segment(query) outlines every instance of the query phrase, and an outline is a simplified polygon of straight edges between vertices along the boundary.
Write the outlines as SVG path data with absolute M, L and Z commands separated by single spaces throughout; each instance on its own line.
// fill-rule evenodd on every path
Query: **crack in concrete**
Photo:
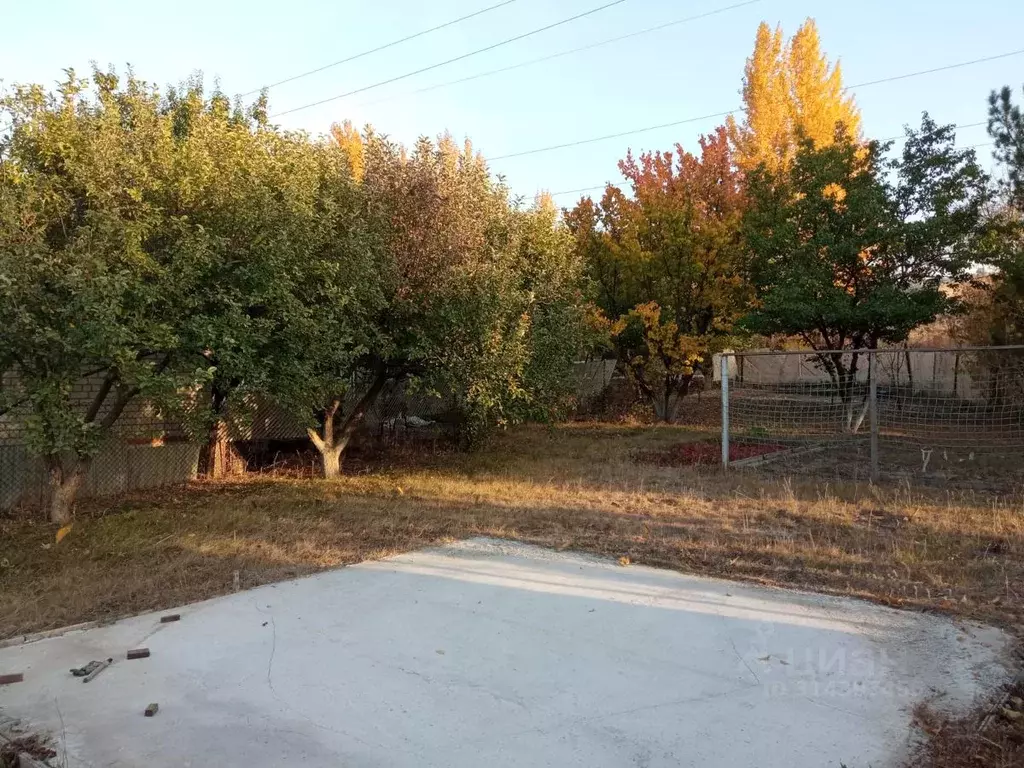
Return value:
M 753 677 L 758 685 L 762 684 L 757 674 L 739 652 L 732 637 L 730 635 L 729 639 L 731 646 L 736 656 L 743 664 Z

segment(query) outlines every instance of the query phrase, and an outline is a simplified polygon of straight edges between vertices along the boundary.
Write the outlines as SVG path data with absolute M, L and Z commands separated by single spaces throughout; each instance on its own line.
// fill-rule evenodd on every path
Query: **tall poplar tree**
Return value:
M 780 26 L 773 31 L 765 22 L 759 26 L 753 53 L 747 61 L 742 92 L 745 116 L 741 124 L 730 116 L 727 124 L 737 163 L 744 170 L 752 170 L 763 163 L 773 172 L 790 164 L 803 137 L 819 148 L 831 145 L 835 140 L 837 125 L 842 124 L 847 135 L 859 140 L 860 126 L 859 112 L 852 97 L 844 95 L 840 64 L 831 64 L 821 50 L 819 34 L 814 19 L 808 19 L 786 44 Z

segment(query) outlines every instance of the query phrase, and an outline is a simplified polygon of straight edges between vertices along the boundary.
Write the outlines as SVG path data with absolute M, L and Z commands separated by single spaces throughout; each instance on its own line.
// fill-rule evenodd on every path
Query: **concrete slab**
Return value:
M 740 585 L 482 538 L 243 592 L 182 608 L 180 622 L 159 624 L 159 614 L 140 616 L 108 626 L 0 649 L 0 670 L 25 671 L 25 682 L 0 690 L 2 710 L 65 740 L 69 766 L 275 766 L 300 762 L 308 766 L 759 766 L 763 768 L 896 766 L 907 750 L 913 704 L 935 697 L 950 709 L 962 708 L 1007 677 L 1008 638 L 998 630 L 841 599 Z M 68 669 L 111 656 L 116 662 L 88 685 L 70 675 Z M 126 649 L 149 646 L 149 659 L 124 661 Z M 159 702 L 159 714 L 147 719 L 142 712 L 149 702 Z

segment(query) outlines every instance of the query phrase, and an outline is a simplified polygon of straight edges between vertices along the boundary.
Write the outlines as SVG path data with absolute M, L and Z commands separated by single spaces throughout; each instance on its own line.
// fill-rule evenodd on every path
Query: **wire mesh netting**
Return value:
M 773 470 L 831 476 L 841 479 L 892 479 L 967 487 L 1017 487 L 1024 484 L 1024 346 L 956 349 L 902 349 L 814 352 L 735 353 L 726 355 L 726 399 L 723 433 L 728 441 L 731 465 L 767 463 Z
M 166 414 L 145 398 L 133 399 L 117 419 L 110 433 L 87 463 L 79 497 L 103 496 L 185 483 L 197 476 L 206 433 L 195 425 L 188 429 L 184 423 Z M 23 505 L 31 507 L 42 505 L 50 492 L 47 467 L 32 445 L 30 423 L 32 412 L 28 400 L 18 401 L 18 382 L 10 375 L 0 380 L 0 393 L 14 394 L 16 406 L 0 411 L 0 511 Z M 405 382 L 391 382 L 385 387 L 362 419 L 359 441 L 391 442 L 430 436 L 447 428 L 446 421 L 454 406 L 451 400 L 409 388 Z M 229 439 L 252 455 L 268 444 L 291 441 L 309 443 L 305 425 L 294 414 L 265 399 L 249 397 L 243 407 L 225 415 Z M 67 398 L 71 409 L 85 413 L 103 388 L 103 375 L 90 373 L 77 382 Z M 342 412 L 348 412 L 361 397 L 369 383 L 354 380 L 348 389 Z M 98 411 L 102 418 L 108 403 Z

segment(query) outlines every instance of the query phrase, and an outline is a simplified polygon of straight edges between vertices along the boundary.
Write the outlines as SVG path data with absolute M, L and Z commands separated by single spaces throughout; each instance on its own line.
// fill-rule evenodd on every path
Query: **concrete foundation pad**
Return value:
M 160 625 L 158 613 L 0 650 L 0 671 L 23 671 L 26 681 L 0 690 L 0 709 L 63 740 L 70 767 L 173 766 L 488 766 L 778 766 L 897 766 L 911 740 L 911 710 L 918 701 L 935 699 L 948 709 L 961 709 L 1008 678 L 1009 638 L 996 629 L 840 599 L 692 577 L 501 541 L 478 539 L 272 585 L 180 608 L 181 621 Z M 112 657 L 116 661 L 87 685 L 68 672 L 90 660 Z M 126 662 L 126 649 L 150 647 L 150 658 Z M 155 701 L 160 711 L 148 719 L 142 710 Z

